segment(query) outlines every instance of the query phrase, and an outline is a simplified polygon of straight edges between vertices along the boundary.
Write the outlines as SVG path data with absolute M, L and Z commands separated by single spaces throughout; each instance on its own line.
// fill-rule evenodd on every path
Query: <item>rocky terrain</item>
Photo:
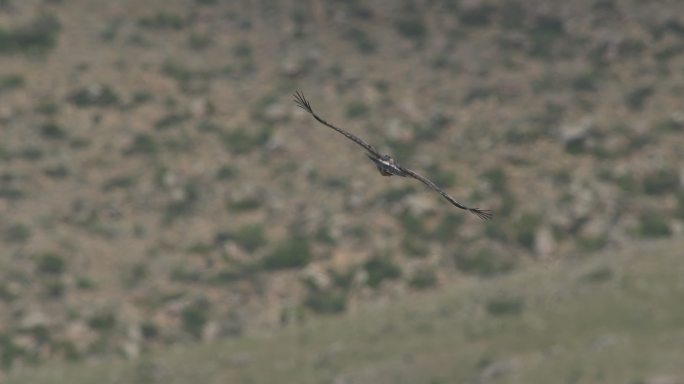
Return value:
M 413 290 L 434 289 L 468 274 L 488 279 L 531 264 L 578 256 L 600 249 L 616 249 L 646 239 L 680 236 L 684 230 L 684 4 L 676 1 L 582 0 L 567 3 L 540 1 L 309 1 L 305 2 L 190 0 L 100 2 L 84 0 L 0 0 L 0 362 L 2 371 L 20 365 L 118 355 L 133 357 L 165 346 L 226 338 L 303 321 L 318 314 L 353 313 L 362 303 L 382 303 Z M 301 89 L 324 118 L 355 133 L 429 177 L 462 201 L 495 211 L 495 219 L 486 223 L 455 208 L 414 180 L 381 177 L 359 149 L 296 108 L 291 96 Z

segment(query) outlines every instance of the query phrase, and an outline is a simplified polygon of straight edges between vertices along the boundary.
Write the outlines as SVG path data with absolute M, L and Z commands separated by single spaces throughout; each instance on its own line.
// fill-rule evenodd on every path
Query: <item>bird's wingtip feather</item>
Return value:
M 294 100 L 296 105 L 301 108 L 310 113 L 314 113 L 313 112 L 312 108 L 309 102 L 301 91 L 297 90 L 296 90 L 293 96 L 294 96 Z
M 493 214 L 491 210 L 487 210 L 476 208 L 472 208 L 468 210 L 480 218 L 480 219 L 485 220 L 489 220 L 493 218 Z

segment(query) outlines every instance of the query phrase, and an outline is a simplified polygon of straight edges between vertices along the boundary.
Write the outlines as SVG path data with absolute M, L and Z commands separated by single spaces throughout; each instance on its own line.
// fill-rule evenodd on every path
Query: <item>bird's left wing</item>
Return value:
M 474 214 L 481 219 L 486 220 L 492 219 L 493 215 L 491 211 L 477 208 L 472 208 L 464 205 L 456 200 L 431 181 L 414 171 L 404 167 L 400 168 L 409 176 L 421 182 L 430 188 L 438 192 L 451 203 L 457 207 L 464 210 L 468 211 Z
M 361 146 L 377 158 L 381 157 L 380 153 L 371 145 L 366 142 L 353 134 L 335 126 L 329 123 L 317 115 L 313 110 L 309 101 L 305 97 L 303 93 L 297 91 L 294 95 L 295 103 L 301 108 L 309 113 L 319 122 L 329 127 L 342 134 L 349 139 Z

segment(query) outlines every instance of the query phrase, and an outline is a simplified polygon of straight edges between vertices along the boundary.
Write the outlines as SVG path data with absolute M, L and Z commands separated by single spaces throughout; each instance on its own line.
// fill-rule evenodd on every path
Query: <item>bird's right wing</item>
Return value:
M 487 220 L 491 219 L 493 216 L 492 211 L 483 209 L 469 207 L 459 202 L 431 181 L 423 176 L 412 170 L 404 167 L 400 168 L 409 176 L 421 182 L 430 188 L 438 192 L 451 203 L 457 207 L 470 212 L 474 214 L 480 218 L 480 219 Z
M 309 113 L 319 122 L 331 128 L 340 133 L 357 144 L 361 146 L 376 157 L 379 158 L 381 157 L 380 153 L 371 145 L 367 143 L 363 140 L 349 132 L 348 132 L 329 123 L 317 115 L 313 110 L 311 106 L 309 101 L 305 98 L 304 94 L 298 91 L 294 95 L 295 103 L 301 108 Z

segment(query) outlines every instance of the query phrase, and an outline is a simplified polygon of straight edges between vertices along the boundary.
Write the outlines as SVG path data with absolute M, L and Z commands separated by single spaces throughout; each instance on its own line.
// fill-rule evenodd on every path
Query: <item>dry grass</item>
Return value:
M 681 242 L 667 241 L 638 246 L 619 252 L 606 252 L 593 257 L 529 268 L 500 279 L 471 279 L 437 292 L 412 295 L 389 306 L 364 307 L 347 316 L 315 319 L 303 324 L 276 331 L 255 333 L 242 338 L 203 346 L 173 348 L 127 362 L 104 361 L 72 365 L 49 365 L 40 369 L 26 368 L 10 376 L 6 383 L 162 383 L 270 383 L 277 382 L 300 383 L 344 382 L 357 383 L 457 383 L 476 382 L 523 383 L 575 382 L 637 383 L 658 377 L 684 378 L 684 369 L 679 358 L 684 352 L 682 326 L 684 312 L 680 304 L 684 288 L 681 282 L 684 265 L 680 250 Z M 501 303 L 508 299 L 524 303 L 517 311 L 487 311 L 493 301 Z

